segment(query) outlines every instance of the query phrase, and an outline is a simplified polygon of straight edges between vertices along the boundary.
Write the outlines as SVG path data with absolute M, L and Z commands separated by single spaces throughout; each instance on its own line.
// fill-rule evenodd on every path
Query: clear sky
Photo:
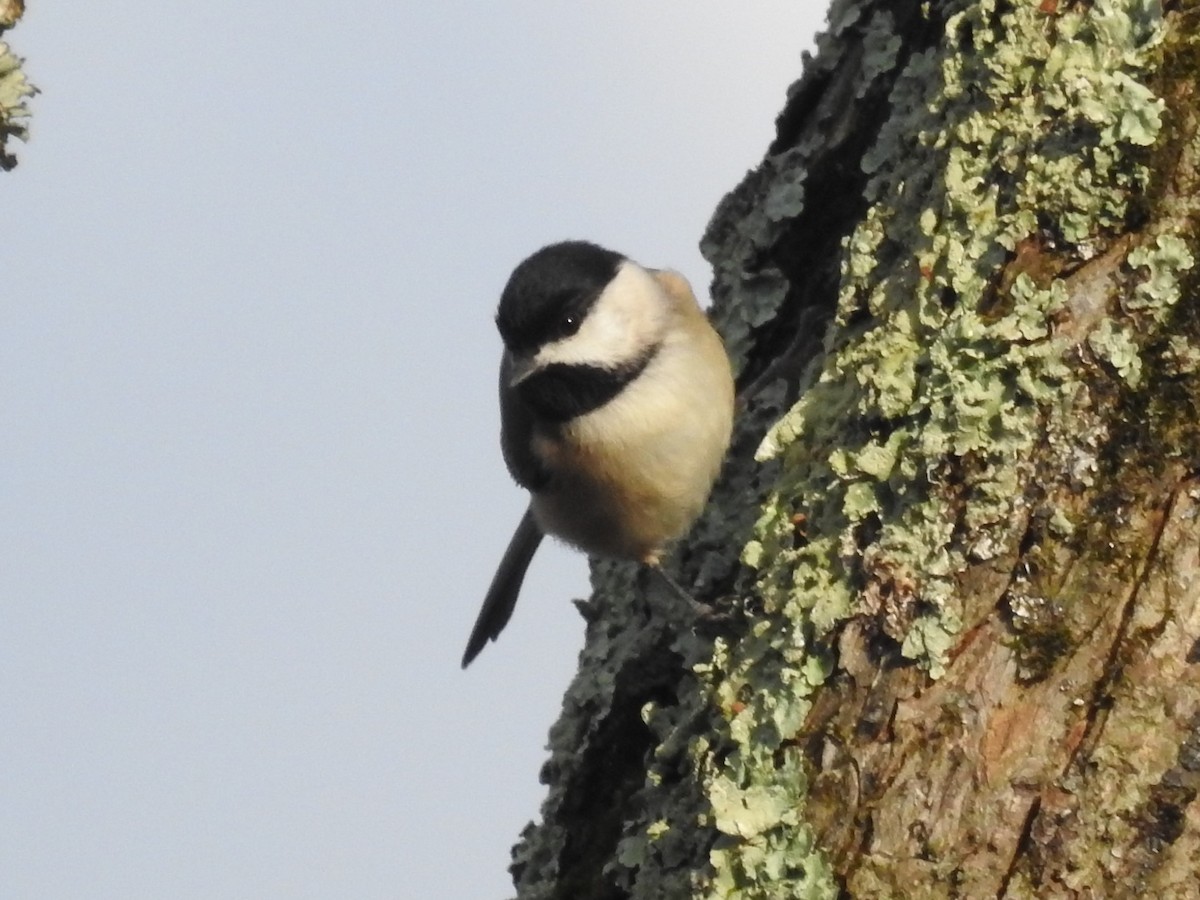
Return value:
M 510 896 L 509 848 L 544 796 L 536 775 L 584 630 L 568 598 L 586 593 L 586 561 L 555 545 L 542 547 L 509 630 L 464 673 L 458 662 L 481 596 L 525 502 L 506 474 L 497 448 L 495 300 L 515 262 L 549 240 L 589 237 L 651 265 L 680 268 L 703 293 L 710 275 L 695 246 L 716 203 L 761 157 L 825 5 L 774 0 L 462 3 L 111 0 L 105 3 L 35 3 L 9 40 L 42 91 L 18 170 L 0 176 L 6 227 L 0 254 L 0 540 L 0 898 L 500 898 Z

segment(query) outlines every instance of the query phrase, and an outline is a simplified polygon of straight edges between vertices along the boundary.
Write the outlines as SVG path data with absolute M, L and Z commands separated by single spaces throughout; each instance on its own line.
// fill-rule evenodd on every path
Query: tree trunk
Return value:
M 1200 3 L 1144 0 L 837 1 L 803 78 L 793 87 L 768 156 L 719 207 L 702 246 L 715 269 L 714 313 L 739 372 L 743 407 L 729 462 L 707 512 L 675 560 L 679 580 L 710 610 L 701 616 L 624 565 L 596 564 L 586 647 L 552 736 L 543 822 L 528 827 L 513 856 L 520 898 L 1067 897 L 1200 897 L 1200 450 L 1200 102 Z

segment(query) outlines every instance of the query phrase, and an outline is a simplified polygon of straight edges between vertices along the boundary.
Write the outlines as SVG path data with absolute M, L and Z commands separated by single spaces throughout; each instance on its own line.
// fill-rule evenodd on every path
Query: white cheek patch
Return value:
M 661 288 L 653 276 L 637 265 L 627 260 L 601 294 L 575 334 L 544 346 L 535 357 L 534 366 L 538 368 L 554 363 L 614 367 L 635 359 L 660 340 L 667 321 L 668 307 Z

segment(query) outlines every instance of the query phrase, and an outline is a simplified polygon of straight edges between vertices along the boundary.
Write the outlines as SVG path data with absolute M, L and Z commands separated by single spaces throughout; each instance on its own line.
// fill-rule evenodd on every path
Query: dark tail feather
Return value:
M 527 568 L 542 539 L 543 535 L 533 518 L 531 509 L 527 508 L 508 546 L 489 588 L 468 641 L 462 660 L 464 670 L 483 648 L 488 640 L 495 640 L 508 622 L 515 606 Z

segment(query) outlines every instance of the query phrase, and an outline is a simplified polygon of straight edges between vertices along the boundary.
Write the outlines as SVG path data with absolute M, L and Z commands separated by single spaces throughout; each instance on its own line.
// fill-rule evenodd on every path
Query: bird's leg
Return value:
M 658 576 L 660 581 L 673 596 L 695 612 L 699 610 L 701 606 L 688 591 L 683 588 L 675 579 L 671 577 L 661 565 L 653 564 L 648 567 L 652 573 Z
M 714 607 L 696 600 L 691 593 L 681 586 L 675 579 L 671 577 L 657 560 L 652 561 L 646 560 L 645 568 L 656 575 L 661 583 L 666 589 L 667 593 L 686 608 L 693 623 L 703 622 L 713 618 L 717 615 L 717 611 Z M 677 620 L 678 614 L 672 614 L 677 607 L 673 604 L 668 608 L 659 610 L 667 616 L 668 620 Z M 653 606 L 651 591 L 647 591 L 647 603 Z

